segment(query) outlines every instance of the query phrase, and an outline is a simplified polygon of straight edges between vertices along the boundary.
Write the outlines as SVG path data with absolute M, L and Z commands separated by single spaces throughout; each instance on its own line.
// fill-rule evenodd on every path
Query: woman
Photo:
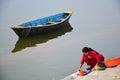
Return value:
M 81 68 L 85 61 L 86 63 L 86 64 L 90 67 L 86 69 L 88 70 L 92 70 L 90 69 L 94 68 L 95 65 L 99 62 L 105 61 L 104 60 L 104 58 L 102 54 L 100 54 L 94 50 L 90 48 L 86 47 L 85 46 L 82 50 L 83 53 L 82 58 L 80 62 L 80 70 Z

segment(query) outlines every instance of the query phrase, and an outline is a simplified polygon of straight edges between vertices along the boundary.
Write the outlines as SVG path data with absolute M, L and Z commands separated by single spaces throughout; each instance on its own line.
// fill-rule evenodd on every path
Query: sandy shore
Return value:
M 63 79 L 64 80 L 120 80 L 120 65 L 112 68 L 106 68 L 105 70 L 101 71 L 94 71 L 89 74 L 85 76 L 77 76 L 77 72 Z

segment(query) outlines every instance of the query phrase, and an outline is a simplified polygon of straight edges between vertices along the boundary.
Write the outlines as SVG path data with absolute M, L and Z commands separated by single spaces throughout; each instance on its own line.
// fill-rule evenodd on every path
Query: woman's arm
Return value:
M 80 64 L 79 68 L 81 69 L 83 64 Z
M 81 69 L 83 64 L 84 64 L 84 61 L 83 56 L 80 62 L 79 69 Z

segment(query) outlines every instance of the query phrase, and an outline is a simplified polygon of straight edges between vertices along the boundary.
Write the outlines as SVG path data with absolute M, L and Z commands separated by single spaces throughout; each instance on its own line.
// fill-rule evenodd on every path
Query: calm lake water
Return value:
M 75 73 L 79 65 L 79 61 L 81 57 L 82 54 L 81 49 L 85 46 L 91 47 L 100 53 L 101 53 L 107 58 L 120 56 L 119 49 L 120 51 L 120 0 L 81 0 L 77 1 L 63 0 L 65 1 L 57 0 L 52 1 L 46 0 L 1 0 L 0 3 L 0 12 L 1 10 L 0 17 L 0 80 L 59 80 L 70 74 Z M 41 18 L 48 16 L 68 10 L 69 9 L 70 9 L 74 11 L 74 12 L 70 19 L 68 27 L 56 31 L 48 34 L 40 35 L 32 37 L 21 39 L 18 38 L 16 34 L 12 31 L 11 26 L 20 24 L 29 21 L 36 19 Z

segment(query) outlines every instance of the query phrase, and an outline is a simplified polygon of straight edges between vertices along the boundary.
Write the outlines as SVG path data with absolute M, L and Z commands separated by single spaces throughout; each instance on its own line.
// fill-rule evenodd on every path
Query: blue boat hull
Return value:
M 47 33 L 51 31 L 53 31 L 60 28 L 60 27 L 64 27 L 64 25 L 68 23 L 70 18 L 72 14 L 67 13 L 67 15 L 64 19 L 64 20 L 59 21 L 57 19 L 55 23 L 55 19 L 57 18 L 53 19 L 53 18 L 51 15 L 48 19 L 48 17 L 46 18 L 47 22 L 45 23 L 44 21 L 44 26 L 42 22 L 41 24 L 40 21 L 41 20 L 41 22 L 44 20 L 42 19 L 43 20 L 40 19 L 35 21 L 29 22 L 23 24 L 19 25 L 21 27 L 12 27 L 12 28 L 16 34 L 20 37 L 24 37 L 36 35 L 43 33 Z M 37 24 L 37 21 L 39 21 L 40 25 L 36 26 L 35 24 L 36 22 Z M 54 17 L 56 17 L 55 15 Z M 51 19 L 53 20 L 50 20 Z M 29 23 L 29 26 L 28 24 Z

